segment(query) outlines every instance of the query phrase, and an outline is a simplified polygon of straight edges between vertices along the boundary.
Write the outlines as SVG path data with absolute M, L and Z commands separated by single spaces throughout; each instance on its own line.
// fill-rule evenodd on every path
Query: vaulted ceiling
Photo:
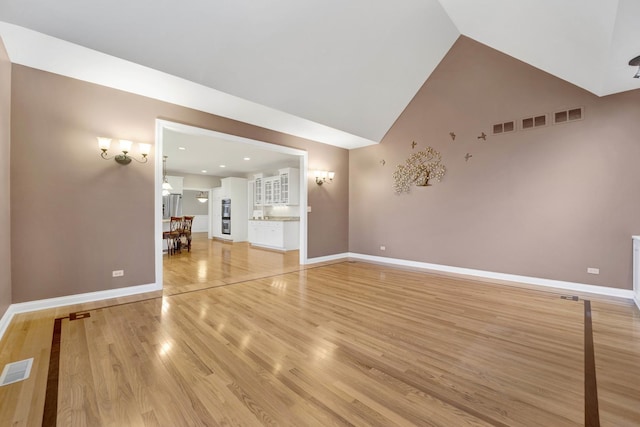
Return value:
M 93 2 L 82 0 L 3 0 L 0 4 L 0 35 L 13 62 L 126 90 L 330 144 L 351 148 L 379 142 L 461 33 L 600 96 L 640 88 L 640 79 L 632 79 L 636 70 L 628 65 L 630 59 L 640 54 L 640 0 L 404 0 L 400 3 L 380 0 L 330 0 L 316 1 L 280 0 L 265 2 L 250 0 L 195 0 L 188 2 L 156 0 Z

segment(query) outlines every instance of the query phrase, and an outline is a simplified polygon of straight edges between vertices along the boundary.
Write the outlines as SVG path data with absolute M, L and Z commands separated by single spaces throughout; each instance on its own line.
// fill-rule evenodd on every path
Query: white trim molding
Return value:
M 15 314 L 23 313 L 71 305 L 123 297 L 162 290 L 162 286 L 155 283 L 107 290 L 52 298 L 12 304 L 7 310 L 0 320 L 0 338 L 1 340 Z
M 9 325 L 15 313 L 11 305 L 7 308 L 7 309 L 4 314 L 0 319 L 0 340 L 1 340 Z
M 429 263 L 354 253 L 341 254 L 335 258 L 338 259 L 346 256 L 349 258 L 381 264 L 395 265 L 400 266 L 455 274 L 523 284 L 582 292 L 628 299 L 634 300 L 640 310 L 640 303 L 634 296 L 632 290 L 613 288 L 579 283 L 533 277 L 457 267 Z M 308 261 L 319 262 L 318 258 Z M 324 257 L 328 260 L 332 256 Z
M 337 254 L 307 259 L 305 263 L 303 264 L 307 264 L 307 265 L 319 263 L 340 260 L 346 260 L 353 254 L 347 253 L 343 253 L 341 254 Z
M 632 277 L 633 289 L 633 298 L 639 310 L 640 310 L 640 236 L 636 235 L 632 235 L 632 249 L 633 271 Z

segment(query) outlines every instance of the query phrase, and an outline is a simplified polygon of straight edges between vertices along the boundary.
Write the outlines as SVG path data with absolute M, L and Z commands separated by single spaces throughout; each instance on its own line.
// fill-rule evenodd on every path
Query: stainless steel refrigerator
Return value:
M 178 217 L 182 216 L 182 195 L 178 194 L 171 194 L 167 196 L 163 196 L 163 219 L 168 219 L 173 216 Z

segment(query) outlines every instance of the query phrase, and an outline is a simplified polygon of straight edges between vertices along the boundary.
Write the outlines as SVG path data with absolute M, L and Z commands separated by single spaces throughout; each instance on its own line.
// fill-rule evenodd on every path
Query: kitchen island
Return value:
M 253 246 L 282 251 L 299 250 L 300 229 L 299 217 L 266 217 L 262 219 L 253 219 L 249 220 L 248 235 L 248 241 Z

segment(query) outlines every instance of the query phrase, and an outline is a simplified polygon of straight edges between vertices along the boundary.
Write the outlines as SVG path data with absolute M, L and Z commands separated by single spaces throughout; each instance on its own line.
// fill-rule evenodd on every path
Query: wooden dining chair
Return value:
M 173 254 L 175 245 L 170 231 L 163 231 L 162 236 L 163 240 L 166 240 L 167 244 L 167 255 L 170 256 Z
M 173 253 L 177 252 L 176 251 L 181 253 L 181 235 L 183 227 L 183 217 L 175 217 L 171 216 L 170 219 L 170 237 L 173 242 Z
M 194 216 L 184 216 L 183 221 L 183 225 L 181 233 L 181 239 L 183 236 L 186 240 L 186 245 L 189 253 L 191 248 L 192 234 L 192 227 Z

